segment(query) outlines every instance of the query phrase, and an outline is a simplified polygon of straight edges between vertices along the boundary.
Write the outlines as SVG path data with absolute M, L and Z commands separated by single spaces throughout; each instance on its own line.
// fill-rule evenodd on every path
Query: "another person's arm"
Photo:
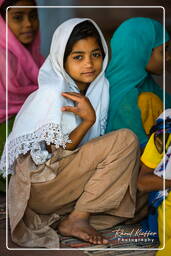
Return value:
M 142 163 L 141 170 L 140 168 L 140 173 L 138 179 L 138 188 L 140 191 L 147 192 L 158 190 L 162 190 L 163 188 L 163 178 L 160 177 L 154 174 L 154 169 L 149 167 Z M 171 188 L 171 180 L 165 180 L 165 188 Z
M 156 145 L 154 141 L 155 140 L 154 135 L 154 133 L 153 133 L 150 138 L 141 157 L 141 167 L 138 179 L 138 188 L 140 191 L 144 191 L 148 192 L 158 190 L 162 190 L 163 188 L 163 178 L 160 177 L 154 174 L 154 170 L 162 160 L 163 158 L 163 153 L 161 153 L 157 150 Z M 171 188 L 171 180 L 165 180 L 165 188 Z

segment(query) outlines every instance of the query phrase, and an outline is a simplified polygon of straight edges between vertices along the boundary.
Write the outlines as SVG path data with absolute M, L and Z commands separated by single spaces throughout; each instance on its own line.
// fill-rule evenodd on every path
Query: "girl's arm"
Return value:
M 88 98 L 78 93 L 77 93 L 71 92 L 73 93 L 62 93 L 62 97 L 63 96 L 77 103 L 75 107 L 69 106 L 64 106 L 62 109 L 62 111 L 66 111 L 71 112 L 79 116 L 82 120 L 81 124 L 70 133 L 69 138 L 71 139 L 72 143 L 70 143 L 66 144 L 66 149 L 69 150 L 74 150 L 79 145 L 81 141 L 88 131 L 96 121 L 96 114 Z
M 154 169 L 148 167 L 142 163 L 139 176 L 138 179 L 138 188 L 140 191 L 147 192 L 158 190 L 162 190 L 163 188 L 163 178 L 160 177 L 154 174 Z M 165 180 L 165 188 L 171 188 L 171 180 Z

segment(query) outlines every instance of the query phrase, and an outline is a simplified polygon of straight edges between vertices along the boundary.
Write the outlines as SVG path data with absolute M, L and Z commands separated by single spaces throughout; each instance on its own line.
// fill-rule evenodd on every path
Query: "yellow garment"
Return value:
M 159 250 L 156 254 L 156 256 L 170 256 L 171 254 L 171 191 L 165 200 L 165 206 L 166 204 L 165 213 L 165 221 L 166 219 L 165 227 L 166 229 L 165 228 L 166 239 L 165 248 L 160 251 Z M 163 245 L 163 231 L 164 233 L 163 226 L 163 213 L 164 201 L 158 208 L 158 222 L 159 234 L 160 246 L 162 249 Z
M 147 166 L 151 168 L 155 169 L 162 159 L 163 157 L 163 153 L 160 154 L 157 149 L 154 142 L 154 133 L 153 133 L 150 138 L 147 144 L 141 157 L 141 161 Z M 166 144 L 166 149 L 167 149 L 171 142 L 171 135 L 170 133 Z
M 155 169 L 156 167 L 160 162 L 162 160 L 163 154 L 161 154 L 158 152 L 154 142 L 154 133 L 153 133 L 150 138 L 147 144 L 141 157 L 141 161 L 147 166 L 151 168 Z
M 164 153 L 160 154 L 157 150 L 154 143 L 154 133 L 153 133 L 150 138 L 141 157 L 141 161 L 147 166 L 154 169 L 160 162 L 162 160 L 163 154 Z M 161 250 L 156 253 L 156 256 L 171 256 L 171 191 L 165 200 L 165 222 L 166 220 L 165 229 L 166 227 L 165 232 L 166 237 L 165 248 Z M 158 227 L 160 244 L 160 248 L 164 247 L 163 246 L 163 231 L 164 233 L 163 226 L 163 216 L 164 204 L 164 200 L 161 205 L 158 208 Z M 166 149 L 167 149 L 171 142 L 171 135 L 170 133 L 166 144 Z
M 149 134 L 151 128 L 155 123 L 155 122 L 158 117 L 163 111 L 163 104 L 159 97 L 155 94 L 150 92 L 143 92 L 145 93 L 141 93 L 138 98 L 138 107 L 140 108 L 141 112 L 141 117 L 143 125 L 143 127 L 147 135 Z

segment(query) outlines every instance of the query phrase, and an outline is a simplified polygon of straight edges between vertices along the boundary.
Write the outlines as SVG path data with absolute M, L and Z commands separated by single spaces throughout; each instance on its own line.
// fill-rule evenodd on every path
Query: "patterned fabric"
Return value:
M 157 175 L 166 179 L 171 179 L 171 135 L 171 109 L 167 109 L 165 112 L 160 115 L 156 123 L 156 126 L 154 127 L 155 133 L 155 137 L 154 142 L 159 152 L 161 152 L 161 149 L 165 150 L 165 156 L 164 158 L 156 168 L 154 172 Z M 163 144 L 164 138 L 165 140 L 164 145 Z M 162 126 L 163 123 L 163 128 Z
M 154 171 L 154 174 L 165 179 L 171 179 L 171 125 L 171 109 L 167 109 L 160 115 L 156 122 L 156 124 L 151 130 L 152 133 L 153 131 L 154 138 L 153 142 L 155 146 L 158 151 L 158 156 L 164 156 L 162 159 L 159 157 L 158 160 L 159 164 L 157 166 Z M 158 215 L 157 210 L 158 208 L 166 197 L 168 196 L 170 189 L 166 189 L 166 190 L 157 191 L 153 191 L 149 193 L 149 208 L 150 210 L 148 218 L 148 224 L 150 228 L 151 231 L 157 232 L 158 230 L 158 225 L 157 221 Z M 146 164 L 143 157 L 142 155 L 142 161 Z M 151 144 L 147 145 L 147 147 Z M 146 154 L 146 152 L 143 153 Z M 165 137 L 165 142 L 164 140 Z

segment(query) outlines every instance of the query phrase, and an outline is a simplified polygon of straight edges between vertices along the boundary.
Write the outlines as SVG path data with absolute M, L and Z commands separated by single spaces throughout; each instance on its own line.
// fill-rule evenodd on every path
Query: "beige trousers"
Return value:
M 8 194 L 8 202 L 10 223 L 12 240 L 22 247 L 29 247 L 33 248 L 37 247 L 56 248 L 60 247 L 59 237 L 56 231 L 51 225 L 56 223 L 63 215 L 70 213 L 74 208 L 80 211 L 91 212 L 90 224 L 97 229 L 103 229 L 111 227 L 126 220 L 134 219 L 136 209 L 136 221 L 141 214 L 144 203 L 141 199 L 139 206 L 136 202 L 137 180 L 139 161 L 139 148 L 136 136 L 130 130 L 122 129 L 92 140 L 77 150 L 73 152 L 60 149 L 55 149 L 51 158 L 44 164 L 37 166 L 34 164 L 29 154 L 19 157 L 16 162 L 16 172 L 10 179 Z
M 133 218 L 135 210 L 136 201 L 137 179 L 139 163 L 139 156 L 138 143 L 134 134 L 130 130 L 124 129 L 113 132 L 101 137 L 94 139 L 80 148 L 79 151 L 68 156 L 59 161 L 58 174 L 55 178 L 49 181 L 45 182 L 32 183 L 29 203 L 29 207 L 35 212 L 39 214 L 48 214 L 55 213 L 62 215 L 71 212 L 74 208 L 78 210 L 92 213 L 90 221 L 93 226 L 97 229 L 101 229 L 110 227 L 123 221 L 128 218 Z

